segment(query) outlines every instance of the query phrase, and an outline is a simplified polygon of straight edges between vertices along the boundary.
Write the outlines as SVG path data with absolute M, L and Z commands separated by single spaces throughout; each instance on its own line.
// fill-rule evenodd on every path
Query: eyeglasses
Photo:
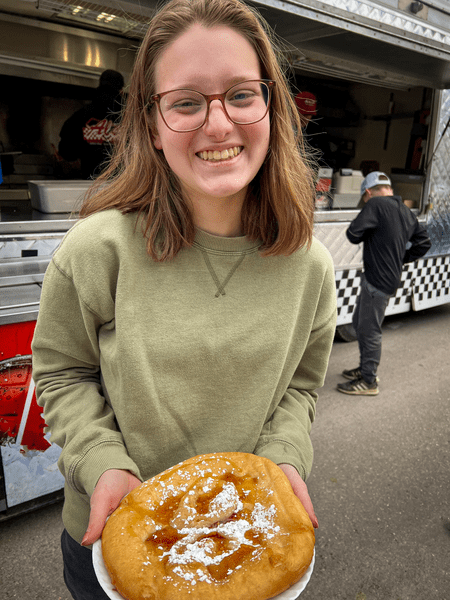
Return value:
M 153 95 L 151 99 L 158 107 L 161 117 L 168 128 L 175 132 L 188 132 L 198 130 L 205 124 L 209 114 L 211 101 L 219 100 L 228 119 L 237 125 L 247 125 L 259 122 L 264 118 L 269 110 L 272 92 L 275 82 L 271 80 L 249 80 L 238 83 L 221 94 L 206 95 L 190 89 L 177 89 Z

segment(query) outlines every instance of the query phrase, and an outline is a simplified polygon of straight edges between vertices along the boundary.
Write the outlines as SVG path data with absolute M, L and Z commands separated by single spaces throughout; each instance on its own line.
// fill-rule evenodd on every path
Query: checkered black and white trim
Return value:
M 386 310 L 386 315 L 408 312 L 411 308 L 416 311 L 450 302 L 450 255 L 425 258 L 405 265 L 402 272 L 401 283 L 395 294 L 390 300 Z M 341 270 L 336 270 L 335 275 L 337 294 L 337 307 L 338 311 L 337 326 L 351 323 L 352 317 L 360 287 L 362 269 L 352 268 Z
M 413 297 L 412 295 L 413 309 L 416 311 L 450 302 L 450 255 L 433 257 L 428 259 L 421 259 L 417 261 L 417 267 L 413 284 Z
M 340 270 L 335 271 L 335 275 L 337 296 L 337 326 L 351 323 L 352 317 L 360 287 L 362 269 L 346 269 L 339 271 Z

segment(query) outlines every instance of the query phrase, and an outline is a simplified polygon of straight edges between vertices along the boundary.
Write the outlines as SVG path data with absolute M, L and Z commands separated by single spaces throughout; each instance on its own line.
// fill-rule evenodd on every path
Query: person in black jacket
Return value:
M 124 78 L 119 72 L 112 70 L 106 70 L 101 74 L 99 84 L 91 103 L 74 113 L 64 124 L 61 130 L 58 151 L 61 157 L 68 161 L 75 161 L 80 159 L 82 179 L 90 179 L 99 174 L 102 166 L 109 157 L 119 121 L 121 108 L 121 92 L 124 86 Z
M 377 171 L 368 174 L 361 186 L 363 209 L 350 225 L 346 233 L 350 242 L 356 244 L 364 242 L 363 256 L 364 272 L 361 283 L 361 287 L 353 316 L 353 325 L 356 332 L 360 354 L 360 367 L 343 371 L 342 375 L 351 381 L 336 385 L 339 391 L 347 394 L 362 395 L 375 395 L 379 393 L 377 371 L 381 355 L 382 323 L 390 297 L 394 295 L 400 284 L 403 264 L 413 261 L 425 255 L 432 245 L 426 231 L 409 208 L 403 204 L 401 197 L 394 196 L 390 180 L 386 174 Z

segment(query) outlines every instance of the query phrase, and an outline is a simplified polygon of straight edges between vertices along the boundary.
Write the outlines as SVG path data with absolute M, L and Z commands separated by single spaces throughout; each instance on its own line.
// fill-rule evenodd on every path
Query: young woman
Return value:
M 152 19 L 134 67 L 117 150 L 96 191 L 83 205 L 80 221 L 71 229 L 49 265 L 43 288 L 39 317 L 33 344 L 34 370 L 38 396 L 54 441 L 62 447 L 60 467 L 66 479 L 63 545 L 66 580 L 74 598 L 104 598 L 91 571 L 88 547 L 100 536 L 106 519 L 124 495 L 146 479 L 191 456 L 207 452 L 240 451 L 266 456 L 282 467 L 314 523 L 318 525 L 305 483 L 313 462 L 309 435 L 317 398 L 316 388 L 322 387 L 335 328 L 335 295 L 333 263 L 325 248 L 313 237 L 313 172 L 293 132 L 301 130 L 297 111 L 265 28 L 255 13 L 238 0 L 172 0 Z

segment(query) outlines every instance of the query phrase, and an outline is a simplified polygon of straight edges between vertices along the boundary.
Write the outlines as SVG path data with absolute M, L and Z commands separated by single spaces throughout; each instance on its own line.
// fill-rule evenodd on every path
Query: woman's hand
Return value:
M 308 492 L 306 484 L 292 465 L 286 464 L 277 465 L 281 468 L 289 480 L 296 496 L 299 498 L 308 514 L 312 523 L 314 528 L 318 528 L 319 526 L 317 518 L 315 514 L 312 502 Z
M 81 543 L 84 546 L 91 545 L 100 537 L 108 516 L 117 508 L 122 498 L 139 485 L 142 482 L 127 470 L 110 469 L 103 473 L 99 479 L 92 495 L 90 502 L 90 516 L 87 530 Z

